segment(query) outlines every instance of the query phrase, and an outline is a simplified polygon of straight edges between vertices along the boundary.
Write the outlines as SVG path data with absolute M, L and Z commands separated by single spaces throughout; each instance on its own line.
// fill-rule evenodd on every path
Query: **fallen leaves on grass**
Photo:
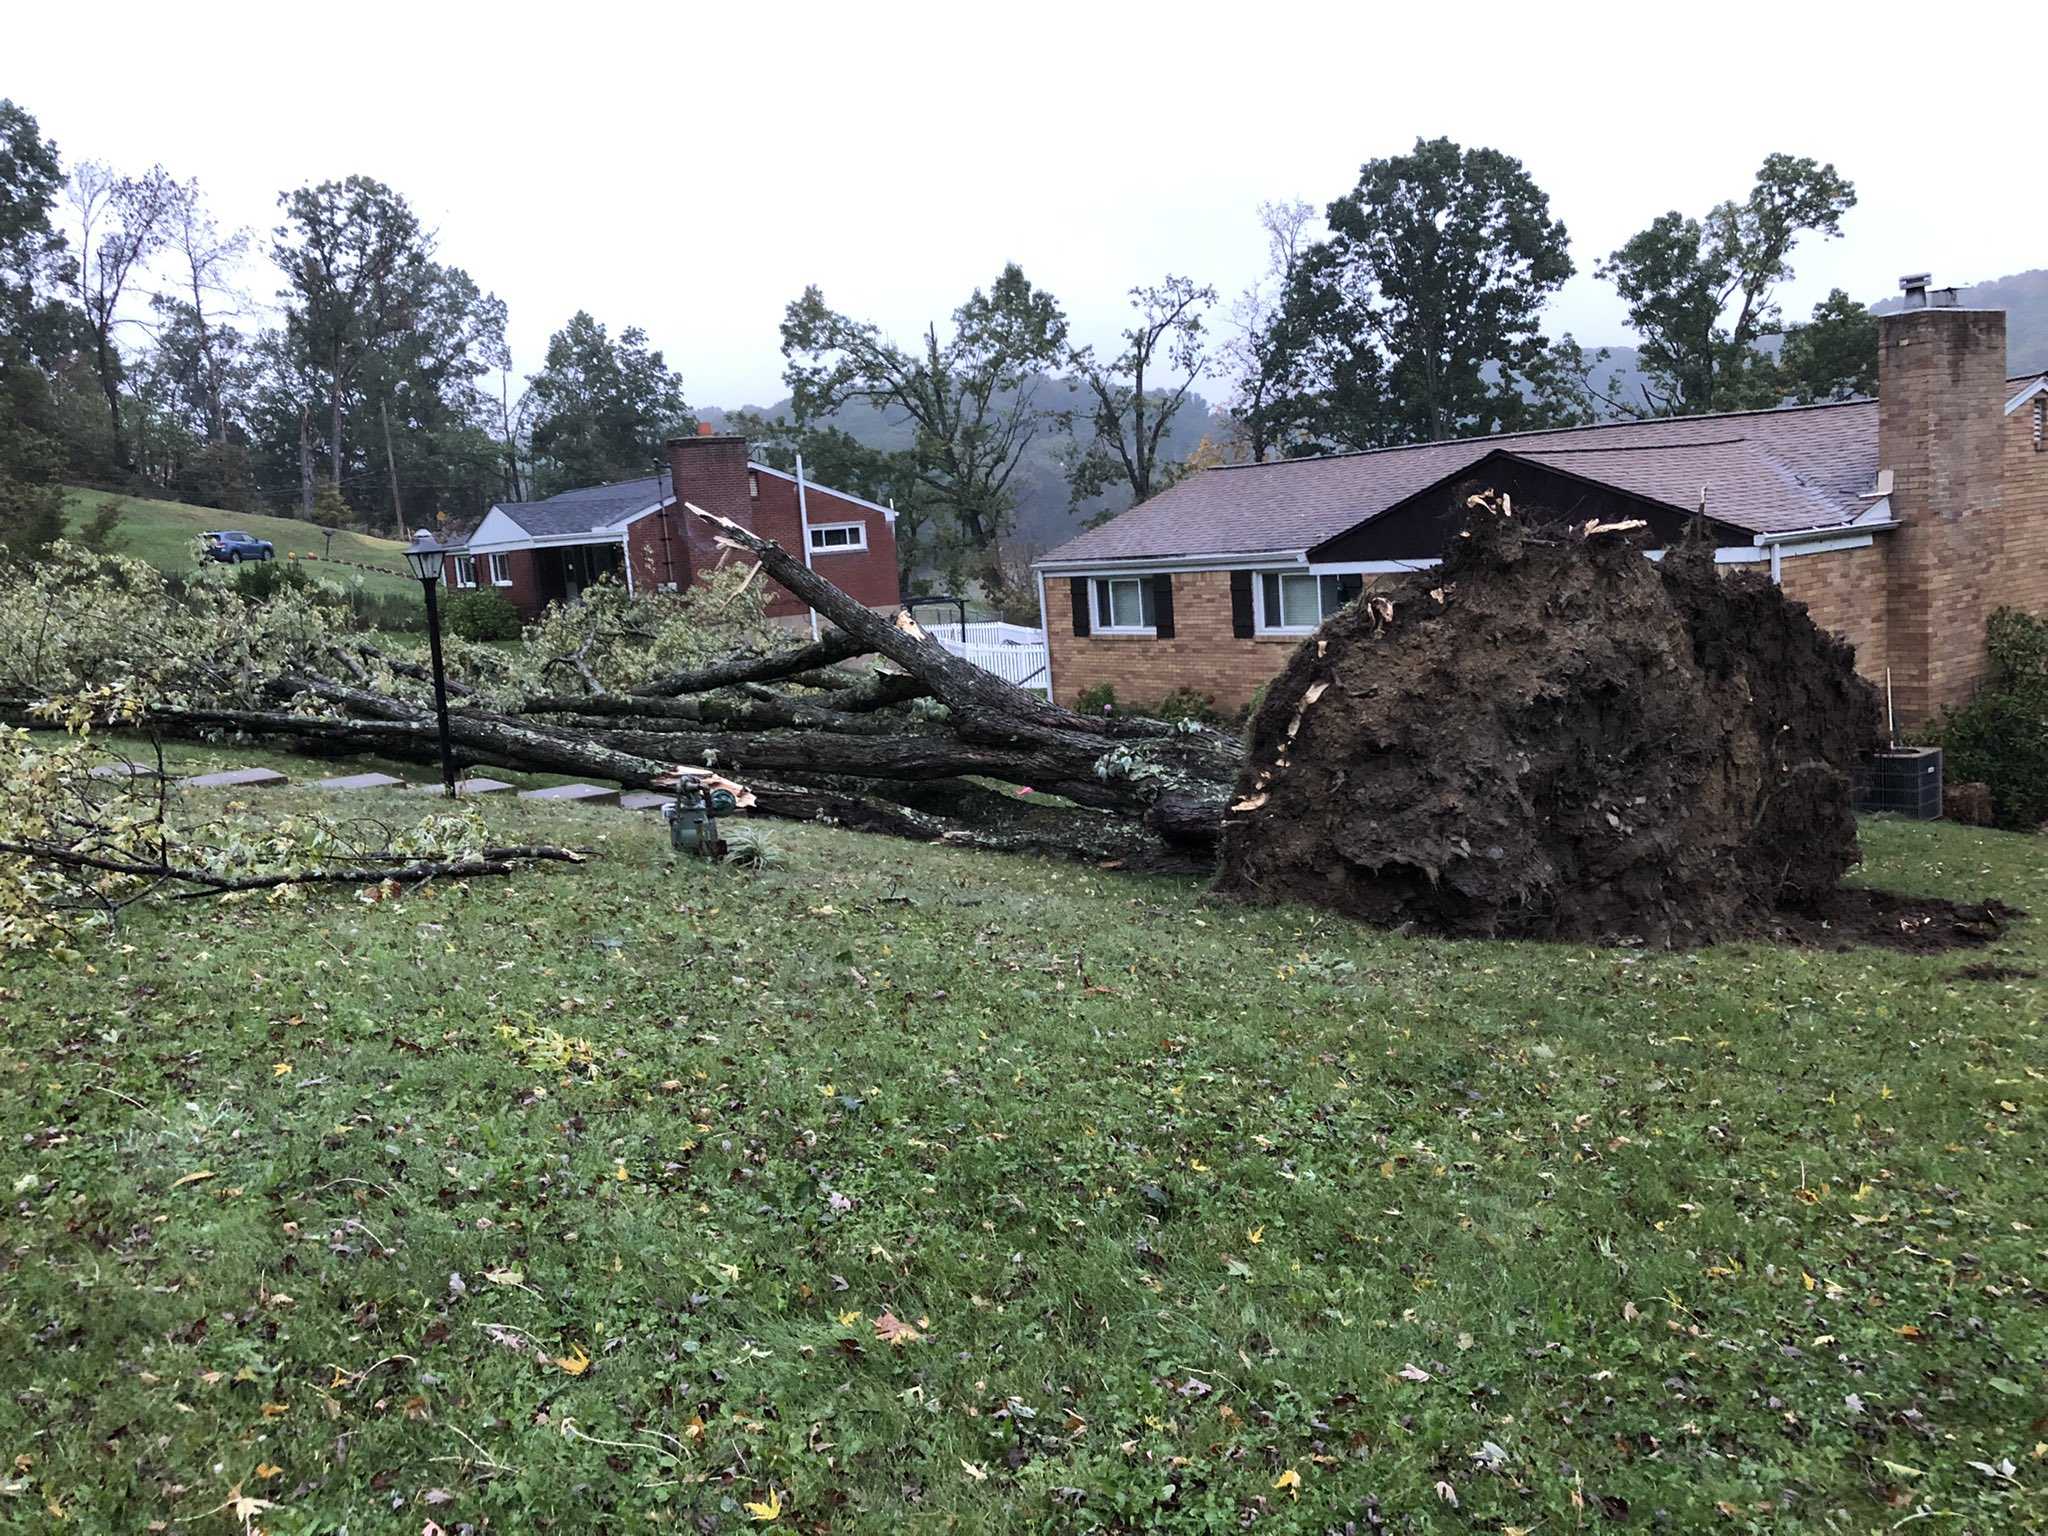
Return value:
M 186 1174 L 175 1180 L 170 1187 L 174 1189 L 191 1184 L 210 1180 L 216 1177 L 215 1172 L 209 1169 L 200 1169 Z
M 922 1336 L 918 1329 L 895 1317 L 892 1311 L 886 1310 L 874 1320 L 873 1326 L 878 1338 L 894 1346 L 898 1346 L 919 1340 Z
M 746 1501 L 744 1508 L 752 1520 L 763 1523 L 772 1522 L 779 1518 L 783 1510 L 778 1491 L 771 1487 L 767 1501 Z
M 591 1358 L 580 1344 L 568 1355 L 554 1357 L 553 1363 L 564 1372 L 573 1376 L 580 1376 L 587 1371 L 591 1363 Z
M 1288 1491 L 1292 1497 L 1298 1499 L 1302 1480 L 1297 1470 L 1290 1467 L 1281 1473 L 1272 1483 L 1273 1489 Z

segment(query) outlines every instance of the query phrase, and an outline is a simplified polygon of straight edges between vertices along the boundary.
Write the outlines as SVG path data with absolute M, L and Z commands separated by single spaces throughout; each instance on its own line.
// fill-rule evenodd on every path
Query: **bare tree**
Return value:
M 68 191 L 79 239 L 75 284 L 93 342 L 95 368 L 108 406 L 114 463 L 124 470 L 133 466 L 122 419 L 120 392 L 122 365 L 113 331 L 124 321 L 118 310 L 129 282 L 162 242 L 165 218 L 181 189 L 159 164 L 138 177 L 123 177 L 101 162 L 82 162 L 73 173 Z
M 1275 342 L 1289 285 L 1312 240 L 1312 227 L 1320 217 L 1311 204 L 1298 198 L 1284 202 L 1262 201 L 1257 214 L 1267 239 L 1268 263 L 1260 281 L 1244 291 L 1231 307 L 1231 319 L 1237 333 L 1219 351 L 1221 365 L 1232 381 L 1231 413 L 1251 462 L 1264 462 L 1278 444 L 1280 433 L 1273 417 L 1275 402 L 1283 397 L 1287 355 Z
M 1111 360 L 1101 363 L 1088 347 L 1071 353 L 1070 363 L 1093 402 L 1075 415 L 1092 432 L 1084 450 L 1069 468 L 1070 490 L 1078 504 L 1120 478 L 1127 482 L 1137 505 L 1168 483 L 1158 460 L 1164 435 L 1196 382 L 1210 366 L 1203 315 L 1217 297 L 1213 287 L 1197 287 L 1190 278 L 1168 275 L 1155 287 L 1134 287 L 1129 294 L 1138 319 L 1122 333 L 1124 348 Z M 1177 385 L 1161 387 L 1160 373 L 1181 378 Z
M 189 305 L 197 339 L 202 387 L 206 398 L 208 439 L 217 445 L 226 440 L 226 414 L 223 402 L 225 365 L 218 332 L 222 320 L 234 314 L 243 297 L 232 285 L 231 274 L 248 250 L 250 233 L 240 228 L 223 235 L 204 207 L 196 179 L 175 187 L 165 218 L 165 244 L 174 257 L 177 301 Z

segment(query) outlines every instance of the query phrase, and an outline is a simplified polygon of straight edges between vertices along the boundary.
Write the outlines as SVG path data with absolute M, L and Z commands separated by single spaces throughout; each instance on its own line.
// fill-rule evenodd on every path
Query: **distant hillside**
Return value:
M 1065 465 L 1075 443 L 1065 435 L 1047 426 L 1031 444 L 1011 483 L 1018 496 L 1014 540 L 1029 551 L 1042 552 L 1075 535 L 1087 519 L 1112 506 L 1122 508 L 1129 500 L 1128 490 L 1115 490 L 1070 509 Z M 906 449 L 913 443 L 913 427 L 903 415 L 856 403 L 837 413 L 828 421 L 867 447 L 888 451 Z M 1212 429 L 1213 407 L 1201 396 L 1192 392 L 1172 423 L 1161 450 L 1171 461 L 1188 457 Z M 1047 377 L 1038 386 L 1041 399 L 1051 408 L 1064 409 L 1079 402 L 1062 379 Z M 716 407 L 698 407 L 697 417 L 722 430 L 729 421 L 728 410 Z M 787 398 L 767 407 L 748 405 L 738 409 L 771 418 L 787 413 L 790 403 Z
M 1964 307 L 2004 309 L 2007 313 L 2007 374 L 2011 376 L 2048 370 L 2048 269 L 2037 269 L 1958 288 L 1958 303 Z M 1903 300 L 1894 297 L 1869 306 L 1877 314 L 1901 310 Z
M 2048 269 L 2040 269 L 1958 288 L 1958 303 L 1964 307 L 2004 309 L 2007 314 L 2007 375 L 2011 376 L 2048 370 Z M 1640 410 L 1644 403 L 1636 348 L 1620 345 L 1607 347 L 1608 358 L 1593 370 L 1594 387 L 1610 401 L 1625 402 Z M 1902 299 L 1893 297 L 1868 305 L 1873 313 L 1892 313 L 1902 309 Z M 1763 338 L 1763 349 L 1775 353 L 1780 337 Z

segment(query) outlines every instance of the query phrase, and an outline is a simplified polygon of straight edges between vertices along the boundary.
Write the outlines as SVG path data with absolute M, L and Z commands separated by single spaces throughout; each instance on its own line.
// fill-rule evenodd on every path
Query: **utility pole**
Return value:
M 380 413 L 390 481 L 394 518 L 399 539 L 406 538 L 406 524 L 400 500 L 400 488 L 396 469 L 387 408 L 385 402 L 380 399 Z

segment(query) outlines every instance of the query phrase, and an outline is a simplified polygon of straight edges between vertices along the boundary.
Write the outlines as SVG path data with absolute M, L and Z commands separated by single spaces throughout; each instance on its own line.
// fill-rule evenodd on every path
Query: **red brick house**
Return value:
M 795 475 L 749 460 L 744 437 L 707 433 L 668 442 L 668 473 L 563 493 L 541 501 L 496 505 L 472 527 L 454 534 L 444 562 L 444 582 L 451 592 L 478 588 L 501 591 L 528 621 L 604 577 L 621 580 L 635 593 L 684 589 L 732 554 L 717 547 L 712 529 L 683 509 L 685 503 L 731 518 L 794 553 L 806 551 L 815 570 L 872 608 L 894 610 L 900 598 L 893 511 L 856 496 L 808 483 L 799 486 Z M 767 609 L 770 618 L 800 622 L 810 610 L 777 584 L 769 583 Z
M 1045 555 L 1035 566 L 1056 699 L 1065 704 L 1100 683 L 1140 706 L 1184 686 L 1241 708 L 1324 616 L 1378 580 L 1435 564 L 1475 482 L 1577 517 L 1643 517 L 1659 541 L 1674 539 L 1703 508 L 1722 564 L 1765 572 L 1856 646 L 1859 669 L 1881 685 L 1889 674 L 1901 723 L 1916 724 L 1969 697 L 1983 672 L 1985 619 L 1998 606 L 2048 611 L 2048 377 L 2006 377 L 2004 312 L 1927 306 L 1882 316 L 1879 399 L 1515 434 L 1204 471 Z

